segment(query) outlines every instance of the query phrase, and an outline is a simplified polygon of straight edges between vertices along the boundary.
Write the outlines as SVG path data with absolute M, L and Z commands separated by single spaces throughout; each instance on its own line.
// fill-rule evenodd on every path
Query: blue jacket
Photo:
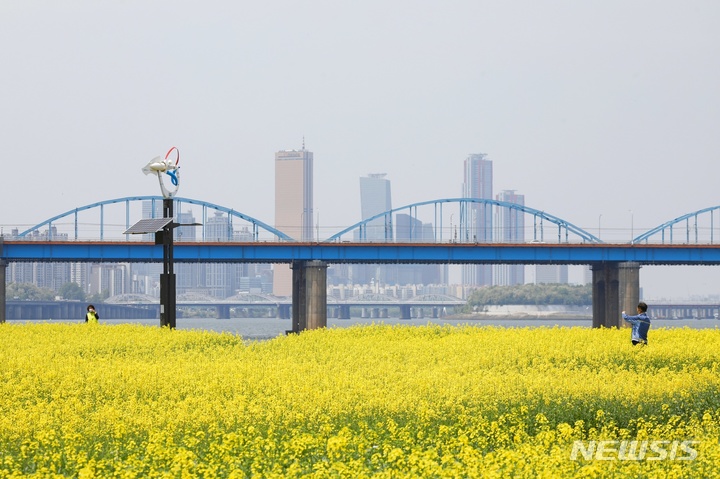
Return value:
M 632 325 L 631 340 L 647 342 L 647 337 L 651 322 L 647 314 L 644 312 L 634 316 L 629 316 L 623 313 L 622 316 L 624 320 Z

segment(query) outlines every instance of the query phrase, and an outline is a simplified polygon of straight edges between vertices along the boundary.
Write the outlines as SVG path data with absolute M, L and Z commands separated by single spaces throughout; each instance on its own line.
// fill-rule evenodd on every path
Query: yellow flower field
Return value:
M 649 347 L 631 347 L 628 330 L 598 330 L 583 328 L 504 328 L 465 326 L 392 327 L 382 325 L 311 331 L 251 344 L 234 335 L 130 325 L 42 324 L 0 324 L 0 477 L 372 477 L 386 478 L 419 477 L 611 477 L 715 477 L 720 467 L 720 330 L 652 329 Z

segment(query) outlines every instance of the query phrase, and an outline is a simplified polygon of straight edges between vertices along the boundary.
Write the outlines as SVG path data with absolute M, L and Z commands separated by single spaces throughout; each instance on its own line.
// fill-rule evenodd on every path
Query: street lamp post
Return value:
M 598 218 L 598 239 L 601 239 L 601 222 L 602 214 L 600 214 Z
M 156 232 L 155 243 L 163 245 L 163 272 L 160 276 L 160 322 L 162 327 L 176 328 L 176 284 L 174 270 L 173 241 L 173 228 L 178 225 L 172 221 L 168 221 L 160 230 Z M 174 216 L 174 202 L 173 198 L 176 194 L 179 187 L 180 172 L 179 167 L 179 150 L 173 146 L 167 153 L 164 158 L 156 157 L 141 170 L 146 174 L 156 174 L 158 179 L 163 197 L 163 218 L 172 220 Z M 162 175 L 164 173 L 169 176 L 174 187 L 174 190 L 168 190 L 163 182 Z M 174 150 L 175 154 L 174 162 L 170 157 Z

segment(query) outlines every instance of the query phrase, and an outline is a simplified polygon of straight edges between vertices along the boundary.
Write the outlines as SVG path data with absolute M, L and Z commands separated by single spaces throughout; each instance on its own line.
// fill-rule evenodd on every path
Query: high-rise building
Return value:
M 110 296 L 120 295 L 130 291 L 130 263 L 118 264 L 109 264 L 101 263 L 91 265 L 89 288 L 89 294 L 98 294 Z
M 192 292 L 204 292 L 206 269 L 207 264 L 193 263 L 182 263 L 176 265 L 174 269 L 176 276 L 176 292 L 178 295 Z M 175 242 L 196 241 L 196 226 L 190 226 L 196 222 L 193 211 L 189 209 L 185 212 L 179 211 L 176 215 L 176 219 L 177 223 L 184 225 L 174 228 L 173 233 Z M 179 209 L 177 203 L 175 208 Z
M 155 290 L 159 291 L 159 277 L 163 270 L 163 263 L 131 263 L 130 273 L 132 280 L 133 288 L 132 292 L 153 295 Z M 163 217 L 163 204 L 162 200 L 147 200 L 142 202 L 142 219 Z M 143 240 L 151 242 L 155 241 L 155 237 L 154 233 L 143 234 Z
M 205 287 L 209 295 L 214 297 L 223 299 L 234 294 L 234 265 L 226 263 L 211 263 L 205 265 Z M 212 241 L 224 242 L 229 241 L 233 238 L 233 228 L 228 216 L 217 210 L 214 216 L 207 219 L 205 227 L 207 240 Z
M 483 153 L 470 154 L 464 163 L 463 198 L 493 199 L 493 176 L 492 161 L 487 159 L 487 155 Z M 467 236 L 459 239 L 462 241 L 470 241 L 480 243 L 489 243 L 493 241 L 492 230 L 492 206 L 478 203 L 469 204 L 466 223 L 467 230 L 460 233 Z M 463 270 L 463 283 L 467 285 L 481 286 L 492 284 L 492 265 L 464 265 Z
M 495 238 L 497 242 L 504 243 L 522 243 L 525 241 L 524 220 L 524 213 L 520 210 L 504 207 L 496 207 L 496 233 Z M 524 284 L 525 279 L 524 270 L 524 265 L 494 265 L 493 270 L 493 279 L 495 285 L 515 285 Z M 496 200 L 519 205 L 524 206 L 525 202 L 524 195 L 516 194 L 514 190 L 504 190 L 496 196 Z
M 391 192 L 391 184 L 384 173 L 376 173 L 360 178 L 361 220 L 365 220 L 392 209 Z M 355 264 L 350 267 L 350 275 L 354 284 L 370 284 L 370 282 L 377 282 L 382 284 L 395 283 L 396 279 L 395 268 L 386 265 L 366 264 Z M 380 242 L 393 241 L 393 230 L 392 215 L 388 214 L 375 219 L 367 223 L 363 229 L 355 232 L 355 240 L 360 241 Z
M 447 267 L 444 265 L 439 265 L 431 264 L 427 265 L 415 264 L 410 265 L 397 265 L 397 284 L 402 285 L 417 285 L 440 284 L 445 276 L 443 272 Z M 396 237 L 397 241 L 406 243 L 411 242 L 434 242 L 435 235 L 432 223 L 423 223 L 422 221 L 407 214 L 401 213 L 396 215 Z
M 300 241 L 313 241 L 313 153 L 306 150 L 303 143 L 303 148 L 299 150 L 287 150 L 275 152 L 275 227 L 289 236 Z M 290 296 L 292 292 L 292 272 L 288 265 L 273 265 L 273 293 L 278 296 Z
M 378 174 L 370 174 L 366 177 L 360 177 L 361 211 L 361 219 L 365 220 L 392 209 L 391 192 L 391 185 L 389 180 L 385 179 L 386 174 L 380 173 Z M 392 241 L 393 235 L 392 215 L 387 215 L 375 219 L 367 223 L 365 230 L 365 240 L 372 241 Z

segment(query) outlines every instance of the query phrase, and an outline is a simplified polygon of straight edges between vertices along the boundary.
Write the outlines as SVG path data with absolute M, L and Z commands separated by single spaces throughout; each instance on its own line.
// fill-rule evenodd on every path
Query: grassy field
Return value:
M 311 331 L 251 344 L 237 336 L 199 331 L 173 331 L 154 327 L 44 323 L 0 326 L 0 477 L 348 477 L 528 477 L 715 477 L 720 467 L 720 330 L 652 329 L 649 347 L 631 347 L 628 330 L 573 328 L 536 328 L 367 326 Z

